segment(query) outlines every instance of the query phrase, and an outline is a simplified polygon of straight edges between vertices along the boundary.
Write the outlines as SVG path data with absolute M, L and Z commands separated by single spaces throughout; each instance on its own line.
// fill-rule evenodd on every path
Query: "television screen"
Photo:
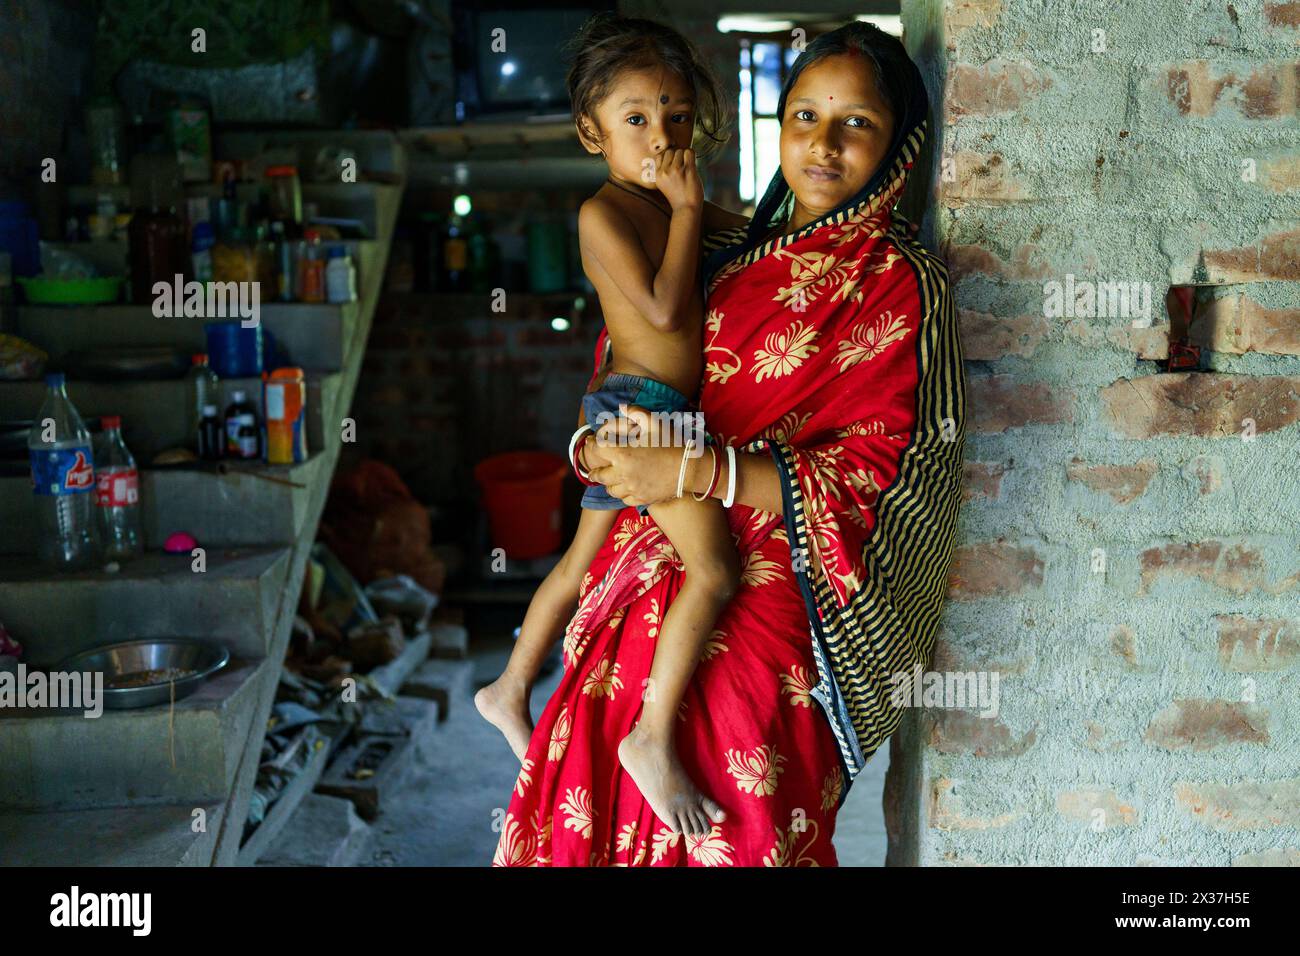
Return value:
M 462 73 L 462 84 L 460 97 L 467 113 L 518 111 L 549 113 L 567 111 L 569 105 L 565 82 L 568 65 L 562 53 L 563 46 L 592 14 L 602 9 L 599 5 L 525 8 L 517 6 L 496 8 L 476 3 L 474 11 L 461 23 L 470 30 L 461 54 L 472 52 L 472 61 Z

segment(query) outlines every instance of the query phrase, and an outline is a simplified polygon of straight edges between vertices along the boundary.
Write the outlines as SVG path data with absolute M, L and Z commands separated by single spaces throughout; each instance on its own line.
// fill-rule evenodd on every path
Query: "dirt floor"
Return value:
M 405 782 L 373 825 L 369 849 L 361 856 L 361 866 L 487 866 L 491 861 L 498 837 L 493 828 L 494 810 L 506 807 L 519 765 L 501 735 L 476 713 L 470 692 L 451 701 L 449 715 L 436 732 L 422 741 Z M 835 843 L 842 866 L 883 866 L 886 848 L 881 798 L 889 751 L 885 746 L 858 779 L 839 815 Z M 474 690 L 496 677 L 508 657 L 516 615 L 508 612 L 470 622 L 471 658 L 475 665 Z M 533 712 L 538 714 L 561 677 L 558 667 L 534 690 Z

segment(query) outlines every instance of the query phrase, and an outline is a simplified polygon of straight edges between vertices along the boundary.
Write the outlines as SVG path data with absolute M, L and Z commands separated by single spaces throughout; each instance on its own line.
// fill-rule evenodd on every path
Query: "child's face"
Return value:
M 884 157 L 893 136 L 894 124 L 890 106 L 877 90 L 872 62 L 861 54 L 828 56 L 804 69 L 788 95 L 780 135 L 781 170 L 796 199 L 796 226 L 821 217 L 858 193 L 868 182 Z
M 622 72 L 603 100 L 597 104 L 594 117 L 587 117 L 587 125 L 591 126 L 594 119 L 599 142 L 583 137 L 583 146 L 592 154 L 603 152 L 613 177 L 647 188 L 654 188 L 653 176 L 647 171 L 654 168 L 653 160 L 668 147 L 686 148 L 691 146 L 695 117 L 693 89 L 681 76 L 663 66 Z

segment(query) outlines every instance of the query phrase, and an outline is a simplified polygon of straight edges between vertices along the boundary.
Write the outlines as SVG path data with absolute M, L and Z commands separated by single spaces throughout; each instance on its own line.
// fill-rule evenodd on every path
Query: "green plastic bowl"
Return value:
M 17 277 L 28 303 L 38 305 L 87 305 L 112 303 L 118 300 L 123 280 L 121 276 L 89 278 L 59 279 L 39 277 Z

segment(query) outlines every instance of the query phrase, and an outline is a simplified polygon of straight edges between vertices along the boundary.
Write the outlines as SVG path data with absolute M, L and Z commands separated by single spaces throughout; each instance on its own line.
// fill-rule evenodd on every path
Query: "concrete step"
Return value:
M 54 366 L 59 368 L 70 353 L 107 348 L 166 346 L 186 353 L 207 352 L 206 322 L 224 320 L 220 317 L 156 317 L 150 305 L 105 305 L 101 306 L 23 306 L 16 310 L 13 333 L 47 351 Z M 343 367 L 345 350 L 360 319 L 359 303 L 280 303 L 260 301 L 260 323 L 294 364 L 310 370 L 337 371 Z
M 137 866 L 160 867 L 210 865 L 225 805 L 221 801 L 198 805 L 190 803 L 155 806 L 129 806 L 69 811 L 0 811 L 0 866 Z M 203 810 L 202 817 L 196 815 L 195 810 Z
M 474 689 L 474 663 L 470 660 L 438 659 L 434 658 L 424 662 L 406 681 L 400 688 L 400 695 L 436 701 L 440 709 L 440 719 L 445 720 L 452 709 L 471 708 Z
M 100 645 L 145 637 L 199 637 L 222 642 L 236 657 L 259 658 L 266 655 L 279 599 L 286 582 L 292 552 L 287 548 L 206 549 L 206 571 L 195 572 L 191 556 L 150 551 L 112 573 L 100 570 L 61 574 L 50 571 L 27 556 L 0 556 L 0 620 L 27 651 L 26 661 L 35 666 L 54 666 L 73 653 Z
M 146 549 L 161 549 L 170 533 L 186 530 L 206 547 L 230 547 L 293 544 L 305 525 L 312 487 L 324 468 L 324 456 L 317 453 L 301 464 L 285 466 L 240 461 L 140 469 L 141 518 Z M 30 477 L 0 477 L 0 525 L 6 532 L 0 539 L 0 554 L 34 554 L 36 550 L 36 527 Z
M 313 793 L 306 796 L 275 839 L 257 861 L 258 866 L 296 866 L 344 867 L 356 865 L 369 844 L 371 827 L 357 813 L 352 802 L 341 797 Z
M 83 418 L 90 419 L 105 415 L 122 416 L 123 437 L 139 466 L 148 466 L 160 451 L 189 446 L 188 386 L 185 379 L 110 382 L 68 381 L 67 388 L 69 397 Z M 342 373 L 308 373 L 306 419 L 308 453 L 320 450 L 323 446 L 323 409 L 333 408 Z M 0 421 L 34 421 L 46 396 L 46 386 L 40 381 L 0 382 Z M 256 406 L 260 420 L 264 420 L 262 405 L 262 384 L 259 378 L 223 379 L 221 402 L 224 411 L 236 389 L 245 391 L 249 401 Z M 28 472 L 21 461 L 4 473 L 19 476 Z M 340 425 L 333 421 L 330 427 L 336 432 Z
M 103 710 L 99 717 L 89 718 L 79 711 L 7 709 L 0 711 L 0 809 L 70 810 L 125 805 L 188 802 L 190 806 L 226 799 L 233 786 L 240 753 L 262 689 L 275 668 L 265 660 L 233 661 L 190 695 L 176 702 L 129 710 Z

